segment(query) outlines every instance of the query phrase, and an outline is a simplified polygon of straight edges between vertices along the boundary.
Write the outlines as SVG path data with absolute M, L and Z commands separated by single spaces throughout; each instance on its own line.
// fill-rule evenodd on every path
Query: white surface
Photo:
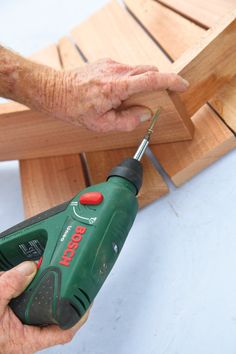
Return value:
M 203 172 L 179 189 L 171 188 L 173 192 L 140 212 L 120 257 L 94 304 L 89 320 L 70 344 L 45 350 L 41 353 L 130 354 L 236 354 L 236 217 L 235 206 L 236 192 L 235 185 L 236 169 L 236 152 L 234 151 Z M 86 2 L 73 0 L 54 1 L 50 0 L 0 1 L 0 31 L 3 43 L 23 53 L 28 54 L 56 40 L 104 2 L 99 0 Z M 20 220 L 23 216 L 18 171 L 15 163 L 0 163 L 0 224 L 2 229 Z

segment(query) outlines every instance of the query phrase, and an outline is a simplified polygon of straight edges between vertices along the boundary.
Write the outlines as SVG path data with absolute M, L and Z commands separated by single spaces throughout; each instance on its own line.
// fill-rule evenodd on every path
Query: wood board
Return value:
M 234 135 L 211 109 L 206 104 L 192 119 L 195 126 L 195 132 L 193 140 L 188 145 L 183 142 L 167 144 L 161 144 L 157 146 L 152 146 L 153 151 L 164 168 L 175 184 L 179 186 L 190 178 L 195 174 L 204 168 L 231 149 L 235 148 L 236 142 Z M 173 28 L 176 24 L 175 15 L 177 18 L 181 16 L 167 8 L 160 7 L 160 5 L 151 0 L 126 0 L 126 4 L 136 17 L 142 14 L 143 5 L 145 2 L 145 15 L 140 16 L 139 19 L 143 25 L 151 34 L 157 42 L 164 37 L 167 26 Z M 177 48 L 179 42 L 176 42 L 175 33 L 168 37 L 169 41 L 163 42 L 163 48 L 167 51 L 172 47 Z M 191 23 L 182 17 L 181 24 L 181 35 L 184 39 L 185 32 L 189 32 Z M 155 12 L 164 19 L 160 25 L 158 21 L 154 22 Z M 181 43 L 175 56 L 179 56 L 182 45 Z M 165 18 L 168 20 L 164 27 L 163 22 Z M 174 60 L 175 54 L 174 50 L 171 54 Z M 196 26 L 193 24 L 193 30 L 195 34 Z M 166 15 L 167 12 L 171 12 L 171 15 Z M 190 38 L 189 33 L 185 38 Z
M 106 180 L 108 174 L 115 165 L 119 164 L 124 159 L 128 157 L 133 156 L 135 149 L 119 149 L 113 150 L 96 152 L 84 153 L 84 157 L 87 164 L 87 171 L 90 184 L 95 184 L 100 183 Z M 142 160 L 144 173 L 143 181 L 143 185 L 139 194 L 138 199 L 140 207 L 144 207 L 168 192 L 168 188 L 162 177 L 156 170 L 146 155 Z M 83 64 L 83 61 L 78 51 L 69 39 L 64 38 L 59 41 L 58 47 L 62 63 L 64 69 L 69 69 L 73 67 L 77 67 Z
M 4 104 L 0 106 L 0 160 L 21 159 L 50 156 L 95 150 L 99 151 L 107 149 L 135 146 L 147 128 L 148 122 L 141 124 L 134 132 L 121 132 L 99 133 L 89 131 L 85 128 L 73 126 L 66 122 L 46 116 L 37 112 L 32 112 L 23 105 L 11 104 Z M 168 70 L 169 60 L 135 21 L 131 17 L 127 12 L 116 3 L 112 2 L 96 13 L 79 27 L 95 34 L 99 33 L 99 36 L 95 38 L 87 33 L 89 45 L 97 52 L 96 58 L 107 56 L 105 43 L 111 30 L 115 30 L 116 38 L 111 47 L 114 53 L 120 54 L 113 59 L 127 60 L 133 64 L 155 63 L 162 69 Z M 161 101 L 163 108 L 158 131 L 153 134 L 153 142 L 166 142 L 192 139 L 193 127 L 190 120 L 186 115 L 180 101 L 174 103 L 166 91 L 162 91 L 147 95 L 138 94 L 126 102 L 123 106 L 138 104 L 148 106 L 154 111 Z M 100 22 L 103 13 L 111 19 L 112 27 L 106 28 L 105 33 L 101 32 L 102 24 L 94 31 L 94 20 Z M 126 45 L 120 53 L 120 40 L 126 40 Z M 92 147 L 90 143 L 91 138 L 94 142 Z
M 188 48 L 200 45 L 202 48 L 202 43 L 198 41 L 206 31 L 206 30 L 202 28 L 163 5 L 155 1 L 149 0 L 126 0 L 125 3 L 132 13 L 147 29 L 153 37 L 163 48 L 170 56 L 174 60 L 178 59 L 184 51 Z M 210 90 L 207 84 L 204 89 L 200 90 L 202 92 L 206 92 L 209 97 L 209 103 L 219 114 L 230 128 L 236 132 L 236 97 L 235 93 L 236 87 L 236 77 L 234 77 L 228 82 L 223 84 L 223 86 L 217 89 L 217 90 L 214 96 Z M 203 99 L 207 99 L 207 95 L 200 96 L 189 91 L 189 96 L 195 97 L 198 96 L 201 100 L 198 104 L 194 101 L 194 106 L 188 107 L 190 101 L 187 100 L 187 110 L 194 111 L 201 105 Z M 209 2 L 202 3 L 202 8 L 206 13 L 209 8 Z M 218 68 L 208 54 L 209 61 L 214 69 Z M 218 31 L 222 28 L 222 24 L 217 23 Z M 234 68 L 236 64 L 232 64 L 228 69 Z M 224 62 L 220 60 L 220 66 L 224 66 Z M 226 53 L 222 49 L 222 55 L 227 56 Z M 199 64 L 194 66 L 199 70 Z M 195 71 L 191 69 L 192 76 Z M 218 14 L 220 17 L 221 14 L 218 9 Z M 228 16 L 232 19 L 232 13 Z M 206 24 L 210 27 L 210 21 Z M 215 1 L 210 6 L 213 7 Z M 228 1 L 225 4 L 227 8 Z M 229 19 L 223 21 L 229 21 Z M 234 33 L 236 32 L 234 28 Z M 174 65 L 178 63 L 177 61 Z M 192 80 L 188 77 L 190 81 Z
M 72 155 L 24 160 L 20 161 L 20 172 L 25 216 L 30 217 L 50 208 L 72 198 L 77 192 L 86 186 L 85 177 L 80 157 L 77 153 L 76 155 Z M 43 63 L 58 69 L 61 69 L 61 64 L 56 45 L 52 45 L 30 56 L 32 59 L 38 62 Z
M 223 0 L 207 0 L 209 1 L 201 0 L 158 0 L 158 2 L 163 4 L 167 6 L 175 11 L 179 13 L 184 17 L 188 18 L 194 22 L 206 28 L 213 26 L 223 16 L 227 13 L 235 9 L 235 1 L 233 0 L 221 1 Z

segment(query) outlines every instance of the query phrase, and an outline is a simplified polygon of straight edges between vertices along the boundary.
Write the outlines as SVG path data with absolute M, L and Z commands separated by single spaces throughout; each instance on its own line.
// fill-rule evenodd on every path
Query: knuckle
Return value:
M 148 71 L 146 74 L 147 83 L 150 84 L 152 84 L 156 82 L 156 77 L 157 79 L 156 73 L 152 71 Z

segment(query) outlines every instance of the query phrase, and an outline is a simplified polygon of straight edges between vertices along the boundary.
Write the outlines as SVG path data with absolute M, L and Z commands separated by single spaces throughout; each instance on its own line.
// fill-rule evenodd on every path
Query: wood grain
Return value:
M 79 155 L 67 155 L 67 156 L 40 158 L 20 161 L 20 168 L 21 182 L 24 206 L 25 214 L 26 218 L 32 216 L 72 198 L 80 190 L 85 187 L 85 179 L 83 173 L 83 168 L 80 157 Z M 40 62 L 59 69 L 61 68 L 57 47 L 53 45 L 36 53 L 32 57 L 35 61 Z
M 190 86 L 187 91 L 178 95 L 181 99 L 189 116 L 191 116 L 219 90 L 223 85 L 231 80 L 236 73 L 236 10 L 222 19 L 211 29 L 201 35 L 201 31 L 196 31 L 196 25 L 192 24 L 187 20 L 183 18 L 168 9 L 150 0 L 143 1 L 139 0 L 126 0 L 127 5 L 147 28 L 151 34 L 155 33 L 154 37 L 171 56 L 176 59 L 189 43 L 189 49 L 182 54 L 173 64 L 171 70 L 179 74 L 190 82 Z M 175 29 L 179 37 L 176 37 L 174 30 L 169 32 L 167 37 L 168 27 Z M 154 21 L 155 14 L 158 14 L 158 18 Z M 197 42 L 191 47 L 194 39 Z M 147 11 L 141 11 L 144 7 Z M 162 22 L 158 21 L 161 16 Z M 179 48 L 176 54 L 173 53 Z M 193 32 L 193 36 L 189 35 Z M 180 38 L 184 38 L 181 42 Z
M 206 28 L 213 26 L 223 16 L 227 13 L 234 10 L 236 6 L 234 0 L 207 0 L 209 1 L 201 0 L 158 0 L 159 3 L 166 5 L 182 15 L 184 17 L 186 17 L 195 22 Z
M 210 104 L 215 110 L 224 120 L 229 127 L 236 133 L 236 77 L 234 77 L 231 81 L 223 86 L 213 97 L 209 102 Z
M 184 93 L 179 94 L 179 96 L 183 102 L 189 115 L 193 114 L 220 89 L 223 85 L 231 80 L 235 76 L 236 72 L 236 10 L 223 19 L 216 25 L 206 32 L 204 36 L 197 42 L 195 46 L 186 51 L 181 57 L 174 62 L 173 67 L 173 71 L 179 74 L 189 81 L 190 85 L 189 89 Z
M 21 105 L 18 106 L 14 103 L 0 105 L 0 160 L 21 159 L 71 154 L 77 152 L 97 150 L 98 151 L 109 149 L 136 146 L 139 140 L 147 128 L 148 122 L 142 124 L 133 132 L 122 132 L 100 133 L 93 132 L 81 127 L 75 127 L 66 122 L 46 116 L 37 112 L 33 112 Z M 168 70 L 170 63 L 168 59 L 136 22 L 132 18 L 129 14 L 113 1 L 92 16 L 75 31 L 77 41 L 79 40 L 78 35 L 85 34 L 88 40 L 80 44 L 87 57 L 92 61 L 99 57 L 110 56 L 115 59 L 133 64 L 156 64 L 163 70 Z M 138 94 L 126 102 L 125 106 L 137 104 L 142 105 L 147 105 L 154 111 L 161 104 L 163 108 L 158 130 L 153 134 L 152 141 L 156 143 L 187 140 L 192 138 L 193 128 L 181 102 L 177 102 L 178 111 L 166 91 L 146 95 Z M 89 143 L 92 139 L 94 144 Z
M 84 153 L 85 160 L 87 164 L 87 170 L 89 178 L 91 184 L 96 184 L 105 181 L 110 170 L 124 159 L 130 156 L 133 156 L 135 149 L 119 149 L 107 151 Z M 144 157 L 142 162 L 143 164 L 144 174 L 143 185 L 138 198 L 140 207 L 144 207 L 168 192 L 168 188 L 162 177 L 156 170 L 148 158 Z M 59 41 L 58 47 L 62 63 L 64 69 L 69 69 L 83 64 L 83 61 L 79 53 L 76 49 L 72 42 L 65 38 L 64 38 Z
M 205 30 L 197 26 L 190 21 L 155 1 L 151 0 L 125 0 L 126 5 L 130 10 L 141 22 L 155 39 L 171 57 L 174 61 L 188 48 L 196 44 L 205 32 Z M 236 131 L 236 78 L 234 78 L 217 90 L 217 91 L 209 101 L 214 110 L 218 112 L 227 124 L 232 130 Z M 220 8 L 217 8 L 219 17 L 221 15 Z M 204 2 L 204 4 L 208 4 L 208 2 Z M 223 50 L 221 54 L 225 54 Z
M 152 150 L 155 155 L 176 186 L 179 186 L 185 182 L 225 154 L 236 147 L 236 141 L 235 137 L 232 133 L 216 114 L 208 107 L 204 107 L 192 118 L 195 126 L 195 131 L 193 140 L 190 142 L 184 142 L 167 144 L 153 145 Z
M 79 155 L 70 155 L 63 157 L 55 157 L 41 158 L 21 161 L 20 167 L 22 191 L 23 193 L 25 216 L 30 217 L 72 198 L 78 192 L 85 187 L 85 184 L 81 162 Z
M 170 10 L 156 1 L 150 0 L 124 0 L 125 4 L 131 12 L 147 29 L 152 35 L 155 34 L 154 38 L 173 60 L 175 60 L 198 41 L 201 36 L 206 31 L 202 28 L 201 28 L 182 16 Z M 157 34 L 162 30 L 158 37 L 157 39 Z
M 195 127 L 195 132 L 193 140 L 186 144 L 184 142 L 167 144 L 161 144 L 151 148 L 166 171 L 176 185 L 180 185 L 231 149 L 235 148 L 236 140 L 231 132 L 211 109 L 205 104 L 198 113 L 196 113 L 192 119 Z M 143 0 L 125 0 L 130 9 L 139 19 L 155 39 L 157 42 L 165 38 L 167 27 L 174 28 L 179 21 L 179 15 L 169 9 L 165 8 L 163 13 L 163 7 L 151 0 L 141 1 Z M 165 51 L 169 52 L 170 48 L 175 48 L 171 53 L 172 58 L 174 59 L 181 54 L 181 50 L 184 50 L 182 43 L 176 40 L 175 32 L 168 36 L 168 41 L 161 42 Z M 188 40 L 193 44 L 191 37 L 191 23 L 183 17 L 179 29 L 182 38 L 186 46 Z M 163 22 L 155 21 L 155 16 L 161 16 Z M 193 24 L 193 31 L 195 37 L 196 35 L 196 25 Z M 144 8 L 145 16 L 141 13 Z M 169 11 L 172 15 L 167 15 Z

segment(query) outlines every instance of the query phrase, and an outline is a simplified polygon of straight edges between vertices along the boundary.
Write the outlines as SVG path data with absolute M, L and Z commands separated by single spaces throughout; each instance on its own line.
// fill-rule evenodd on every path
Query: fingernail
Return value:
M 188 86 L 189 88 L 189 82 L 186 80 L 182 78 L 182 80 L 183 86 L 187 88 Z
M 27 261 L 25 262 L 24 262 L 20 264 L 16 267 L 16 270 L 26 276 L 29 276 L 33 274 L 34 272 L 35 274 L 36 268 L 35 263 L 31 261 Z
M 141 114 L 140 121 L 143 122 L 144 122 L 150 119 L 151 119 L 151 114 L 152 113 L 148 112 L 146 113 L 142 115 Z

